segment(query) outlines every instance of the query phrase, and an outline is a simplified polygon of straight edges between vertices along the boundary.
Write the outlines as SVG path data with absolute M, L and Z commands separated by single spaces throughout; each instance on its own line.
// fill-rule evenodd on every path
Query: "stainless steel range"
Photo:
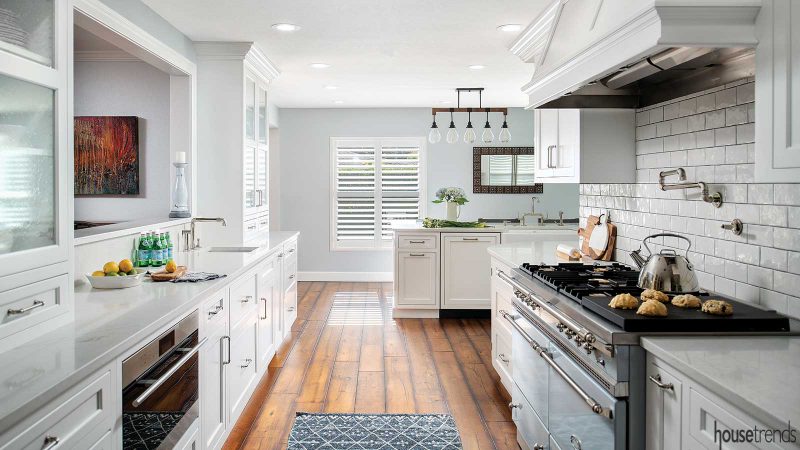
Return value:
M 514 328 L 512 363 L 515 388 L 527 405 L 511 403 L 526 419 L 517 421 L 520 444 L 534 450 L 555 449 L 643 449 L 645 445 L 645 352 L 639 345 L 640 336 L 647 334 L 739 333 L 754 334 L 789 334 L 789 320 L 784 316 L 727 299 L 734 304 L 735 314 L 729 317 L 710 316 L 695 310 L 688 315 L 669 305 L 670 315 L 665 318 L 648 318 L 636 315 L 634 311 L 613 310 L 606 305 L 613 295 L 626 292 L 638 297 L 642 290 L 636 286 L 639 271 L 621 264 L 585 265 L 577 262 L 554 266 L 525 264 L 509 273 L 499 272 L 498 277 L 514 288 L 513 311 L 497 312 Z M 700 296 L 708 296 L 707 292 L 696 292 Z M 535 411 L 535 415 L 527 413 L 528 408 Z

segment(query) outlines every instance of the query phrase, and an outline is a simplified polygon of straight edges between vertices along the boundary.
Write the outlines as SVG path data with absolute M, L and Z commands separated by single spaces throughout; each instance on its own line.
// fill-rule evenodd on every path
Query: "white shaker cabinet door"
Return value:
M 276 285 L 280 272 L 277 267 L 277 258 L 271 257 L 263 266 L 259 271 L 257 287 L 258 307 L 257 352 L 257 370 L 260 375 L 266 373 L 268 364 L 275 352 L 273 307 L 276 297 Z
M 230 337 L 224 334 L 227 327 L 219 327 L 209 336 L 200 355 L 200 391 L 201 411 L 200 415 L 202 438 L 202 448 L 209 449 L 215 449 L 221 447 L 226 427 L 225 395 L 224 376 L 226 362 L 230 355 Z
M 646 374 L 648 378 L 646 388 L 646 450 L 676 450 L 681 448 L 682 383 L 680 379 L 651 360 L 647 365 Z
M 443 255 L 442 260 L 442 309 L 491 309 L 490 276 L 491 264 L 487 249 L 491 246 L 499 244 L 500 240 L 499 234 L 491 233 L 443 233 L 441 238 Z
M 755 181 L 759 183 L 795 182 L 800 179 L 800 96 L 800 44 L 800 3 L 792 0 L 763 0 L 757 21 L 758 44 L 756 54 L 755 98 L 756 102 L 755 139 L 756 152 L 755 161 Z
M 429 309 L 438 309 L 439 305 L 438 291 L 439 265 L 439 255 L 435 252 L 420 250 L 397 252 L 396 285 L 396 292 L 395 307 L 400 308 Z

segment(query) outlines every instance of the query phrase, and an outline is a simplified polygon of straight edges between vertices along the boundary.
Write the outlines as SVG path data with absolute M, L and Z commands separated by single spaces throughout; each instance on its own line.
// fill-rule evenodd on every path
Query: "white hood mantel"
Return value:
M 756 47 L 755 20 L 762 5 L 758 0 L 555 0 L 552 4 L 523 31 L 510 47 L 510 51 L 526 62 L 534 64 L 535 70 L 532 80 L 521 88 L 529 97 L 528 108 L 536 108 L 655 53 L 671 47 Z

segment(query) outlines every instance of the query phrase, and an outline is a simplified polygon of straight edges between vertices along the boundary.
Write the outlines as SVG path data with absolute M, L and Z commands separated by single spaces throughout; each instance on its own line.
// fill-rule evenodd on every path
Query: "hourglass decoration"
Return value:
M 188 206 L 188 191 L 185 176 L 185 169 L 188 165 L 185 152 L 176 152 L 176 156 L 173 165 L 176 170 L 176 177 L 172 195 L 172 203 L 171 210 L 169 214 L 169 218 L 187 218 L 191 216 Z

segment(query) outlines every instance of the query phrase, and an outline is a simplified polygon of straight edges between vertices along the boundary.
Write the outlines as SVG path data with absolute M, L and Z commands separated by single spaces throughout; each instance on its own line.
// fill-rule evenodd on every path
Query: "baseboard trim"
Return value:
M 326 281 L 349 282 L 393 282 L 393 272 L 318 272 L 300 271 L 298 274 L 298 281 Z
M 392 318 L 439 318 L 440 314 L 440 309 L 400 309 L 394 308 L 392 311 Z

